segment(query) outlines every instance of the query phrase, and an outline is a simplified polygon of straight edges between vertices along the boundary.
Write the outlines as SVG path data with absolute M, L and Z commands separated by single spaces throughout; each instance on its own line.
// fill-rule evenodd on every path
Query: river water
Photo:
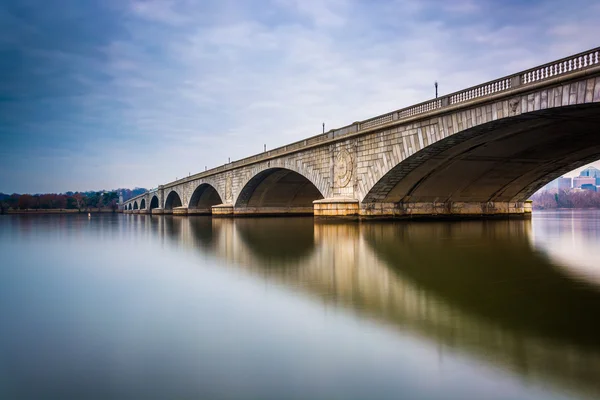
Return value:
M 222 219 L 135 215 L 0 216 L 0 399 L 497 399 L 591 399 L 600 397 L 600 211 L 535 212 L 532 221 L 317 223 L 311 218 Z

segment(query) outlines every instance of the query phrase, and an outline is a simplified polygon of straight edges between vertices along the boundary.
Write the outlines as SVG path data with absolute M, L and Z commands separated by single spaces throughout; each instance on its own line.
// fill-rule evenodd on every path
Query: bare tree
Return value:
M 77 193 L 72 196 L 75 201 L 76 206 L 79 211 L 85 206 L 86 200 L 84 196 L 80 193 Z

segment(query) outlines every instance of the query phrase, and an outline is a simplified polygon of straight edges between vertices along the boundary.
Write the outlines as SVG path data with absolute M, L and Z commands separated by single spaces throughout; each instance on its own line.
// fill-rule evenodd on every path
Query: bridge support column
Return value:
M 361 217 L 366 218 L 457 218 L 521 217 L 530 219 L 532 211 L 531 202 L 417 202 L 409 203 L 385 203 L 363 204 L 360 211 Z
M 295 206 L 288 207 L 243 207 L 234 209 L 234 215 L 239 216 L 287 216 L 308 215 L 312 215 L 314 208 L 310 206 L 309 207 Z
M 150 214 L 150 210 L 146 209 L 140 209 L 139 212 L 139 214 Z
M 357 218 L 359 215 L 359 200 L 348 198 L 328 198 L 326 199 L 317 200 L 313 202 L 315 218 L 336 218 L 340 217 L 347 218 Z
M 212 206 L 212 215 L 218 217 L 229 216 L 233 216 L 234 212 L 234 206 L 231 204 L 222 204 L 218 205 Z
M 184 216 L 188 214 L 188 208 L 186 207 L 175 207 L 174 209 L 173 207 L 172 214 L 175 215 Z
M 133 214 L 139 214 L 140 212 L 140 210 L 138 209 L 132 210 L 133 212 Z
M 533 206 L 532 208 L 533 202 L 532 200 L 528 200 L 524 202 L 524 216 L 527 218 L 531 218 L 532 216 L 532 212 Z
M 151 209 L 151 214 L 154 215 L 160 215 L 164 214 L 164 209 L 162 208 L 155 208 Z
M 188 208 L 187 213 L 187 215 L 210 215 L 213 213 L 212 212 L 211 208 Z

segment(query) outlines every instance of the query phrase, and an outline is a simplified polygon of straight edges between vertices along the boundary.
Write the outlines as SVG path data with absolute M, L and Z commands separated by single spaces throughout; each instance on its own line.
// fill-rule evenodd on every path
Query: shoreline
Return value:
M 122 210 L 103 209 L 93 208 L 79 210 L 77 209 L 38 209 L 16 210 L 6 210 L 0 214 L 1 215 L 25 215 L 32 214 L 36 215 L 49 214 L 69 214 L 106 213 L 122 213 Z

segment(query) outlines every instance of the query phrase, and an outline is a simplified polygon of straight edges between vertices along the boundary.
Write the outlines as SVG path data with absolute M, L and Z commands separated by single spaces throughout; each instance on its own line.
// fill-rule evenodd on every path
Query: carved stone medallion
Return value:
M 516 112 L 520 104 L 520 98 L 514 98 L 509 100 L 509 113 L 513 116 Z
M 338 187 L 346 187 L 349 183 L 351 179 L 352 175 L 352 159 L 350 154 L 347 150 L 343 149 L 338 152 L 338 153 L 335 159 L 335 176 Z

